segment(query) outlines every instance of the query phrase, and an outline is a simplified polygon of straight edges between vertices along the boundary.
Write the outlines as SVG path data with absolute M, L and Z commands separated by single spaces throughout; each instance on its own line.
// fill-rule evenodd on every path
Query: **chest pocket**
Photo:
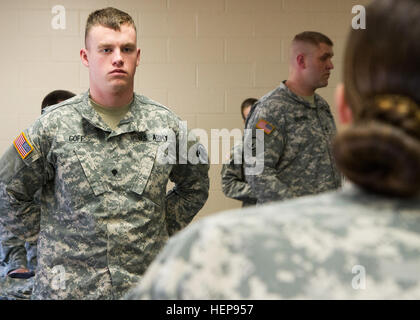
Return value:
M 330 140 L 335 136 L 336 132 L 335 122 L 334 118 L 329 110 L 322 110 L 319 114 L 320 119 L 323 127 L 324 133 L 329 139 Z
M 100 173 L 94 160 L 86 150 L 78 148 L 74 148 L 73 152 L 75 153 L 83 170 L 85 176 L 95 196 L 97 196 L 105 192 L 106 188 L 103 183 L 101 177 Z
M 141 196 L 152 174 L 152 170 L 155 164 L 155 161 L 158 149 L 161 144 L 156 142 L 141 142 L 133 145 L 132 155 L 134 158 L 132 163 L 137 164 L 132 168 L 137 174 L 132 181 L 130 181 L 129 189 Z
M 131 191 L 139 195 L 143 194 L 145 188 L 149 181 L 155 179 L 159 172 L 160 166 L 156 162 L 157 152 L 162 143 L 153 141 L 137 141 L 129 143 L 128 136 L 122 138 L 118 147 L 114 143 L 107 152 L 102 152 L 96 155 L 93 149 L 90 153 L 80 148 L 75 148 L 74 151 L 77 156 L 86 178 L 95 196 L 97 196 L 107 191 Z M 154 170 L 158 173 L 153 174 Z
M 54 153 L 48 155 L 55 167 L 55 176 L 54 191 L 60 205 L 68 206 L 74 210 L 83 207 L 87 203 L 91 201 L 93 197 L 97 196 L 105 192 L 106 189 L 102 182 L 100 174 L 94 161 L 94 157 L 91 156 L 92 150 L 83 144 L 73 145 L 63 142 L 54 147 Z

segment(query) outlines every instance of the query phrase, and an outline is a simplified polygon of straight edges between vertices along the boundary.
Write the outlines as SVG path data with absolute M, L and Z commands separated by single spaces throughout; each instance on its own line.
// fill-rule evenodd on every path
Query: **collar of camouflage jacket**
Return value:
M 384 207 L 391 207 L 400 213 L 405 212 L 411 212 L 413 221 L 415 220 L 420 224 L 420 217 L 419 213 L 420 203 L 420 195 L 409 198 L 392 197 L 371 192 L 368 191 L 354 183 L 346 179 L 345 180 L 341 189 L 340 192 L 343 197 L 350 199 L 356 203 L 360 203 L 365 206 L 369 206 L 376 207 L 380 204 Z M 382 210 L 375 210 L 380 213 Z
M 297 102 L 306 106 L 310 108 L 315 109 L 319 107 L 324 107 L 324 103 L 321 97 L 316 93 L 314 93 L 314 101 L 315 105 L 312 105 L 309 101 L 304 99 L 303 97 L 299 96 L 294 93 L 287 87 L 285 83 L 288 80 L 283 80 L 279 87 L 280 90 L 284 90 L 289 97 Z
M 100 116 L 89 103 L 89 90 L 81 96 L 81 100 L 77 109 L 83 118 L 91 125 L 104 131 L 112 133 L 109 137 L 131 132 L 143 132 L 150 131 L 151 129 L 148 124 L 150 119 L 150 112 L 143 106 L 149 104 L 149 100 L 145 97 L 134 94 L 134 98 L 129 110 L 125 116 L 120 122 L 119 126 L 113 131 L 102 119 Z

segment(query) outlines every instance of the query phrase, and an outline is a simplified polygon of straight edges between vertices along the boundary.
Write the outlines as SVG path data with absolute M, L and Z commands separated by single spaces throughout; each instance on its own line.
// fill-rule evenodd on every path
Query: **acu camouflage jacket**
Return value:
M 34 283 L 33 298 L 50 299 L 112 299 L 121 297 L 133 283 L 139 280 L 146 269 L 170 236 L 190 222 L 206 201 L 209 187 L 208 164 L 180 164 L 178 160 L 175 164 L 161 164 L 157 160 L 157 152 L 164 142 L 162 131 L 169 130 L 174 132 L 178 143 L 180 135 L 180 119 L 169 110 L 145 97 L 135 94 L 130 110 L 114 132 L 107 126 L 89 104 L 87 92 L 50 108 L 28 129 L 24 131 L 26 143 L 34 149 L 23 159 L 12 144 L 0 160 L 0 220 L 11 232 L 28 241 L 39 233 L 38 252 L 38 266 Z M 33 196 L 36 191 L 42 188 L 40 210 L 34 210 Z M 176 184 L 168 194 L 166 190 L 169 179 Z M 188 146 L 197 145 L 196 141 L 190 141 Z

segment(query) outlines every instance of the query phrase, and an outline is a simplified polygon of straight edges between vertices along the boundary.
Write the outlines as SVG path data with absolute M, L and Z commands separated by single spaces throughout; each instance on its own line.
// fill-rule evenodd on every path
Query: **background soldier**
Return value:
M 288 80 L 282 82 L 280 86 L 260 99 L 251 111 L 246 124 L 247 129 L 260 129 L 264 131 L 264 171 L 258 175 L 249 174 L 245 169 L 246 178 L 260 204 L 272 201 L 281 200 L 332 190 L 341 187 L 341 178 L 333 162 L 330 147 L 330 143 L 336 132 L 335 123 L 328 104 L 322 97 L 315 93 L 315 89 L 327 86 L 330 73 L 333 68 L 332 59 L 333 55 L 332 42 L 327 36 L 317 32 L 304 32 L 295 36 L 291 46 L 290 71 Z M 252 149 L 254 153 L 258 142 L 254 137 L 252 141 Z M 245 164 L 245 168 L 249 168 L 249 164 Z
M 75 96 L 75 94 L 69 91 L 65 90 L 54 90 L 46 95 L 43 100 L 41 104 L 41 112 L 43 112 L 45 108 L 56 104 L 71 98 Z
M 256 200 L 252 193 L 251 187 L 249 185 L 245 180 L 244 169 L 243 143 L 239 143 L 232 148 L 230 155 L 229 163 L 222 166 L 221 177 L 222 175 L 222 188 L 223 192 L 227 197 L 242 201 L 242 207 L 248 206 L 256 204 Z M 254 98 L 248 98 L 241 103 L 241 114 L 244 122 L 244 124 L 251 109 L 251 108 L 258 100 Z M 235 163 L 235 159 L 242 159 L 241 163 Z

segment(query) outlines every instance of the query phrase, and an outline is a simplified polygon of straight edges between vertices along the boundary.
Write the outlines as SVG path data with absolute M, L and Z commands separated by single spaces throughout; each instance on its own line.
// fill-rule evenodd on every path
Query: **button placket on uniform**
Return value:
M 111 141 L 109 141 L 110 143 L 110 147 L 108 148 L 107 153 L 105 156 L 108 156 L 108 160 L 107 169 L 106 167 L 107 174 L 111 179 L 112 180 L 119 180 L 121 177 L 120 171 L 121 166 L 121 162 L 122 160 L 119 154 L 118 149 L 118 145 L 116 141 L 114 140 L 118 138 L 119 137 L 113 137 Z

